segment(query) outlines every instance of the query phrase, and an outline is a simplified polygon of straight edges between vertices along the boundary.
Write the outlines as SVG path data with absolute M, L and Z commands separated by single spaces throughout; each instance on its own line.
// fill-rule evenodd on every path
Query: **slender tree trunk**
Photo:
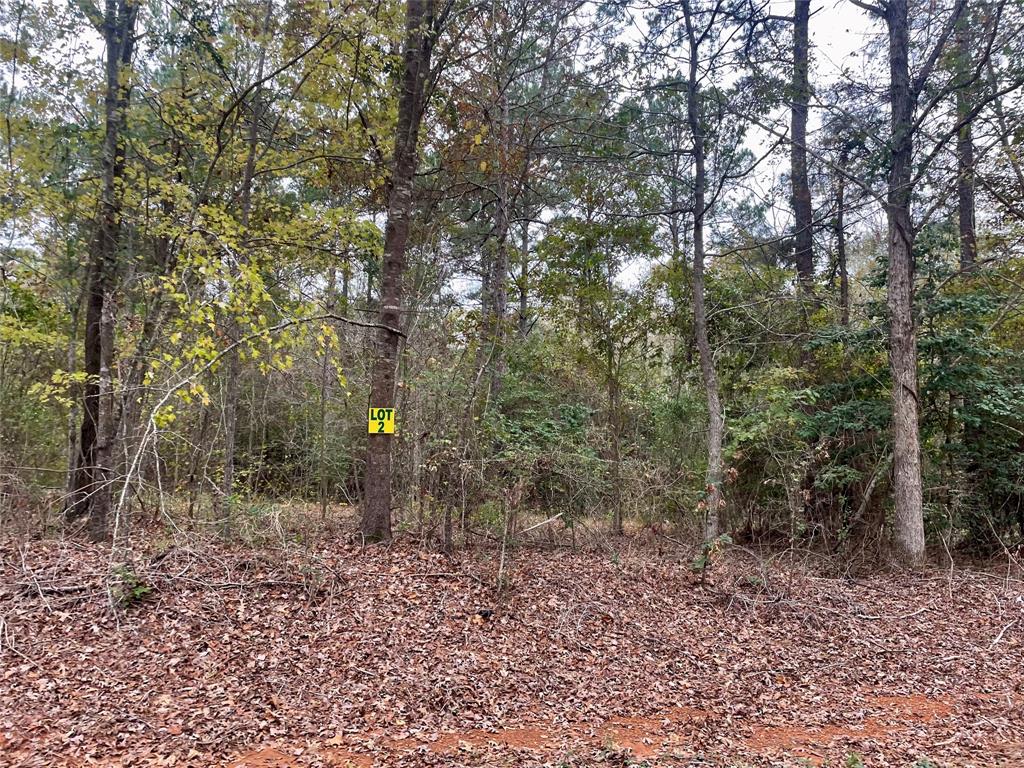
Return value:
M 407 0 L 403 69 L 389 191 L 378 320 L 377 349 L 372 374 L 369 407 L 394 407 L 396 376 L 400 340 L 401 308 L 417 157 L 418 134 L 425 103 L 425 83 L 429 69 L 433 42 L 434 0 Z M 382 541 L 391 539 L 391 516 L 392 434 L 373 434 L 368 437 L 366 476 L 361 518 L 361 532 L 367 541 Z
M 807 125 L 810 96 L 809 75 L 809 28 L 810 0 L 795 0 L 793 23 L 793 57 L 791 121 L 791 177 L 795 238 L 795 258 L 798 280 L 801 289 L 805 294 L 813 291 L 814 276 L 812 199 L 808 177 L 807 146 Z
M 530 272 L 529 249 L 529 220 L 524 220 L 521 233 L 519 274 L 518 279 L 518 330 L 520 338 L 525 339 L 529 332 L 529 280 Z
M 923 498 L 920 444 L 915 321 L 913 307 L 914 258 L 913 254 L 914 232 L 910 211 L 912 178 L 914 97 L 911 88 L 909 68 L 909 29 L 907 0 L 889 0 L 886 9 L 889 43 L 891 121 L 891 161 L 887 200 L 888 236 L 888 266 L 887 299 L 890 328 L 890 366 L 892 381 L 892 425 L 894 460 L 895 542 L 900 559 L 909 564 L 919 564 L 924 557 Z
M 66 479 L 65 495 L 68 500 L 72 498 L 76 476 L 75 468 L 79 452 L 79 421 L 79 407 L 77 403 L 72 403 L 68 413 L 67 428 L 67 449 L 66 453 L 69 470 Z M 68 345 L 66 356 L 67 370 L 71 372 L 77 369 L 77 339 L 81 301 L 79 296 L 79 301 L 71 306 L 69 310 L 70 315 Z
M 330 482 L 327 470 L 327 417 L 329 374 L 331 358 L 331 347 L 329 343 L 324 347 L 321 367 L 320 398 L 320 419 L 319 494 L 321 514 L 321 520 L 326 520 L 329 497 Z M 326 289 L 326 309 L 332 313 L 337 311 L 337 303 L 336 288 L 337 274 L 335 269 L 330 269 L 328 277 L 328 283 Z
M 960 23 L 957 32 L 957 68 L 960 78 L 965 81 L 956 90 L 957 119 L 963 122 L 958 134 L 957 148 L 958 170 L 958 213 L 960 248 L 960 265 L 963 270 L 972 270 L 977 258 L 977 242 L 975 224 L 975 164 L 972 121 L 970 117 L 973 106 L 972 90 L 968 82 L 971 78 L 972 62 L 970 41 L 969 18 L 963 18 Z
M 844 326 L 848 326 L 850 322 L 850 307 L 849 270 L 847 258 L 845 230 L 845 209 L 846 205 L 845 192 L 845 176 L 842 171 L 837 174 L 836 197 L 836 215 L 835 224 L 837 267 L 839 273 L 840 291 L 841 322 Z M 845 150 L 841 150 L 839 156 L 839 169 L 844 169 L 848 159 L 848 154 Z
M 608 377 L 607 387 L 611 473 L 612 531 L 613 535 L 622 536 L 624 517 L 621 472 L 621 430 L 619 381 L 615 370 L 614 351 L 610 337 L 609 338 L 607 357 Z
M 489 341 L 492 348 L 490 363 L 489 397 L 492 401 L 500 393 L 506 371 L 506 320 L 508 297 L 509 256 L 508 251 L 509 215 L 509 189 L 507 171 L 502 157 L 496 185 L 497 193 L 494 228 L 494 255 L 491 262 L 490 299 Z M 505 142 L 506 138 L 505 113 L 507 102 L 501 97 L 502 121 L 499 126 L 500 152 L 507 156 Z
M 615 300 L 614 291 L 614 275 L 610 257 L 606 263 L 606 273 L 604 321 L 604 337 L 609 437 L 610 441 L 612 524 L 612 535 L 622 536 L 623 532 L 623 510 L 621 482 L 621 449 L 620 386 L 615 351 L 615 336 L 612 321 Z
M 108 289 L 104 299 L 100 324 L 100 367 L 98 392 L 99 396 L 99 418 L 96 437 L 96 487 L 89 515 L 89 535 L 95 541 L 103 540 L 107 535 L 109 510 L 112 496 L 114 443 L 117 435 L 115 398 L 113 382 L 114 358 L 114 306 L 113 291 Z
M 70 493 L 65 510 L 67 519 L 77 519 L 88 515 L 90 536 L 98 540 L 106 537 L 110 495 L 106 484 L 112 481 L 110 463 L 113 422 L 112 404 L 113 323 L 110 299 L 115 281 L 120 247 L 123 200 L 122 180 L 125 166 L 123 133 L 126 127 L 130 88 L 127 72 L 131 65 L 134 43 L 134 30 L 138 6 L 128 0 L 107 0 L 103 19 L 90 17 L 103 35 L 106 46 L 105 129 L 102 153 L 103 178 L 98 219 L 90 250 L 90 263 L 87 276 L 84 360 L 87 379 L 83 392 L 81 430 Z
M 673 137 L 674 137 L 669 195 L 670 211 L 668 218 L 668 227 L 672 249 L 672 280 L 670 286 L 671 297 L 678 327 L 678 334 L 675 354 L 678 359 L 685 353 L 686 365 L 692 365 L 695 339 L 686 319 L 687 312 L 685 291 L 690 279 L 685 249 L 685 224 L 681 207 L 679 181 L 684 171 L 680 157 L 684 153 L 689 153 L 682 146 L 683 138 L 680 125 L 673 125 Z M 682 383 L 679 377 L 677 384 Z
M 205 451 L 206 439 L 211 419 L 211 411 L 210 407 L 204 407 L 194 442 L 193 452 L 190 458 L 190 468 L 188 480 L 188 519 L 190 523 L 196 523 L 196 509 L 202 494 L 202 487 L 205 477 L 205 470 L 203 456 Z
M 693 298 L 694 328 L 708 411 L 708 429 L 704 534 L 705 540 L 713 540 L 720 533 L 720 517 L 725 504 L 722 490 L 723 468 L 723 447 L 725 426 L 713 356 L 709 341 L 705 303 L 704 269 L 705 263 L 704 236 L 704 223 L 706 212 L 706 191 L 705 140 L 700 110 L 699 73 L 699 40 L 693 25 L 688 2 L 683 5 L 690 46 L 690 57 L 687 87 L 687 122 L 693 141 L 694 176 L 693 181 Z

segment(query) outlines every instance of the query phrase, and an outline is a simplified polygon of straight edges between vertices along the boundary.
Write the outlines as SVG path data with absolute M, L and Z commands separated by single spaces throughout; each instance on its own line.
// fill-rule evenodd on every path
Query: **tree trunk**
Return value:
M 530 274 L 529 237 L 529 221 L 528 216 L 523 222 L 522 227 L 520 249 L 520 260 L 518 282 L 518 298 L 519 302 L 518 315 L 518 331 L 521 339 L 525 339 L 528 335 L 530 329 L 529 318 L 529 278 Z
M 425 104 L 425 86 L 433 44 L 433 0 L 407 0 L 403 70 L 389 192 L 378 319 L 376 359 L 373 366 L 369 407 L 394 407 L 396 375 L 400 339 L 401 307 L 417 156 L 418 133 Z M 382 541 L 391 539 L 391 487 L 393 434 L 371 434 L 368 438 L 365 486 L 361 517 L 361 532 L 367 541 Z
M 126 127 L 130 88 L 127 72 L 131 65 L 134 42 L 134 29 L 138 6 L 127 0 L 107 0 L 102 19 L 89 17 L 103 34 L 106 47 L 105 86 L 105 129 L 102 153 L 103 179 L 98 218 L 90 249 L 90 262 L 87 276 L 84 360 L 87 380 L 83 389 L 81 429 L 70 492 L 65 511 L 66 518 L 72 521 L 88 515 L 90 536 L 98 540 L 106 536 L 110 495 L 107 483 L 112 482 L 110 462 L 114 425 L 108 397 L 112 391 L 113 335 L 112 308 L 109 303 L 115 281 L 120 247 L 123 200 L 122 180 L 125 166 L 123 133 Z M 104 343 L 105 333 L 110 338 Z
M 841 150 L 839 156 L 839 165 L 840 171 L 837 176 L 835 233 L 836 237 L 837 268 L 839 273 L 841 318 L 842 325 L 848 326 L 850 322 L 849 268 L 847 259 L 845 229 L 845 167 L 848 160 L 848 154 L 845 150 Z
M 67 416 L 67 446 L 66 453 L 68 470 L 65 482 L 65 491 L 66 499 L 71 500 L 74 492 L 76 476 L 75 469 L 79 452 L 79 429 L 78 414 L 79 408 L 77 403 L 72 402 Z M 77 367 L 77 339 L 81 301 L 81 296 L 69 308 L 70 319 L 69 326 L 68 345 L 66 355 L 67 371 L 74 371 Z
M 610 448 L 611 475 L 612 531 L 613 535 L 621 536 L 623 532 L 623 510 L 621 480 L 621 439 L 622 421 L 620 417 L 620 385 L 615 352 L 615 336 L 612 322 L 615 286 L 611 258 L 606 264 L 606 297 L 604 315 L 604 338 Z
M 492 348 L 489 390 L 489 398 L 492 402 L 500 393 L 506 371 L 506 319 L 508 299 L 509 269 L 509 175 L 508 105 L 506 93 L 502 92 L 497 95 L 499 117 L 497 128 L 499 159 L 497 166 L 496 199 L 494 230 L 495 253 L 491 264 L 492 274 L 490 282 L 491 296 L 490 306 L 491 316 L 489 327 Z M 504 80 L 500 78 L 496 86 L 501 88 Z
M 114 353 L 114 303 L 112 291 L 108 291 L 104 299 L 100 327 L 100 356 L 98 424 L 96 434 L 96 487 L 89 517 L 89 535 L 95 542 L 107 538 L 108 526 L 108 515 L 112 495 L 114 442 L 117 432 L 115 398 L 113 383 Z M 121 537 L 115 536 L 115 546 Z
M 329 375 L 331 359 L 331 343 L 325 342 L 321 364 L 320 398 L 319 409 L 320 432 L 319 439 L 320 444 L 319 467 L 320 476 L 319 481 L 319 493 L 321 520 L 325 521 L 327 515 L 330 485 L 327 469 L 327 416 Z M 337 275 L 335 269 L 329 270 L 325 299 L 325 309 L 332 313 L 337 311 L 336 285 Z
M 669 193 L 670 212 L 667 222 L 672 249 L 672 278 L 670 284 L 670 291 L 674 315 L 678 324 L 678 338 L 674 355 L 679 360 L 685 351 L 686 366 L 692 365 L 695 339 L 686 318 L 687 308 L 685 291 L 689 280 L 687 260 L 685 250 L 685 223 L 682 215 L 679 182 L 684 171 L 681 161 L 681 155 L 689 152 L 682 147 L 683 138 L 679 126 L 674 126 L 673 134 L 674 138 Z M 676 385 L 681 384 L 681 378 L 677 378 Z
M 687 31 L 690 43 L 690 57 L 687 87 L 687 122 L 693 141 L 694 176 L 693 181 L 693 298 L 694 328 L 708 411 L 708 429 L 704 534 L 705 540 L 712 540 L 720 534 L 720 516 L 725 504 L 722 492 L 724 431 L 725 427 L 712 351 L 709 343 L 705 302 L 704 269 L 704 228 L 706 197 L 705 139 L 700 111 L 699 75 L 698 71 L 699 49 L 698 35 L 693 25 L 688 3 L 683 3 Z
M 963 270 L 972 270 L 977 258 L 977 243 L 975 225 L 975 162 L 971 113 L 973 106 L 971 88 L 969 84 L 972 75 L 969 18 L 963 18 L 960 23 L 957 32 L 957 66 L 958 76 L 962 81 L 956 92 L 957 120 L 963 123 L 959 129 L 957 145 L 958 175 L 957 179 L 960 252 L 960 265 Z
M 207 434 L 211 418 L 211 408 L 204 408 L 202 414 L 194 443 L 193 451 L 190 460 L 190 468 L 188 480 L 188 519 L 193 525 L 196 521 L 196 509 L 201 497 L 203 485 L 206 475 L 203 457 Z
M 892 381 L 892 427 L 894 460 L 895 543 L 900 559 L 909 564 L 919 564 L 924 559 L 923 498 L 918 415 L 919 408 L 917 378 L 916 335 L 913 307 L 914 258 L 913 253 L 914 234 L 910 209 L 911 200 L 914 102 L 909 71 L 909 32 L 907 0 L 889 0 L 886 9 L 889 43 L 891 121 L 891 160 L 887 200 L 888 236 L 888 266 L 887 299 L 890 327 L 890 366 Z
M 810 95 L 809 78 L 809 28 L 810 0 L 795 0 L 793 23 L 793 58 L 791 120 L 791 177 L 795 238 L 795 260 L 799 285 L 804 293 L 812 293 L 814 279 L 812 198 L 808 178 L 807 147 L 807 124 Z

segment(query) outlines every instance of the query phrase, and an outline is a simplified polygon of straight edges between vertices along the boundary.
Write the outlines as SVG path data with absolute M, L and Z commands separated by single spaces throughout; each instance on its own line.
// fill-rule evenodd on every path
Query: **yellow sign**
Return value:
M 395 408 L 369 408 L 368 423 L 368 433 L 373 434 L 393 434 L 395 431 Z

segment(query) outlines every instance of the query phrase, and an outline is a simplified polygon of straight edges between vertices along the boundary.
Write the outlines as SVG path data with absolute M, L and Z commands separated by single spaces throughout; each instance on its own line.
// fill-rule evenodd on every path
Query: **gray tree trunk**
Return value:
M 915 322 L 913 308 L 914 263 L 913 259 L 914 231 L 910 212 L 912 176 L 914 96 L 912 92 L 909 68 L 909 29 L 907 0 L 889 0 L 886 9 L 889 43 L 891 126 L 890 144 L 891 156 L 887 200 L 888 240 L 888 267 L 887 300 L 890 328 L 890 368 L 892 380 L 892 418 L 895 525 L 895 542 L 899 558 L 908 564 L 918 564 L 924 559 L 923 495 L 919 427 L 919 411 Z
M 705 264 L 704 225 L 706 210 L 705 136 L 700 115 L 699 62 L 699 36 L 694 27 L 688 1 L 683 4 L 690 50 L 690 59 L 686 94 L 688 126 L 693 140 L 694 175 L 693 180 L 693 298 L 694 328 L 708 411 L 708 428 L 704 540 L 711 540 L 719 536 L 721 515 L 725 504 L 722 490 L 723 470 L 723 448 L 725 424 L 721 404 L 716 370 L 708 335 L 705 301 L 704 268 Z

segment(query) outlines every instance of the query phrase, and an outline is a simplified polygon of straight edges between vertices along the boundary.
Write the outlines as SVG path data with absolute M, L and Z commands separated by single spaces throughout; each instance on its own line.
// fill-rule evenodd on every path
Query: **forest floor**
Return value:
M 1024 581 L 1003 573 L 958 570 L 837 579 L 818 576 L 803 566 L 764 563 L 744 552 L 730 552 L 701 579 L 690 571 L 688 557 L 633 546 L 588 553 L 549 548 L 516 550 L 510 587 L 499 597 L 493 588 L 498 560 L 493 550 L 469 550 L 452 559 L 418 550 L 411 542 L 366 548 L 340 543 L 255 551 L 221 544 L 165 545 L 121 569 L 111 593 L 109 551 L 68 540 L 0 543 L 0 765 L 11 766 L 229 766 L 233 768 L 443 766 L 1024 766 Z

